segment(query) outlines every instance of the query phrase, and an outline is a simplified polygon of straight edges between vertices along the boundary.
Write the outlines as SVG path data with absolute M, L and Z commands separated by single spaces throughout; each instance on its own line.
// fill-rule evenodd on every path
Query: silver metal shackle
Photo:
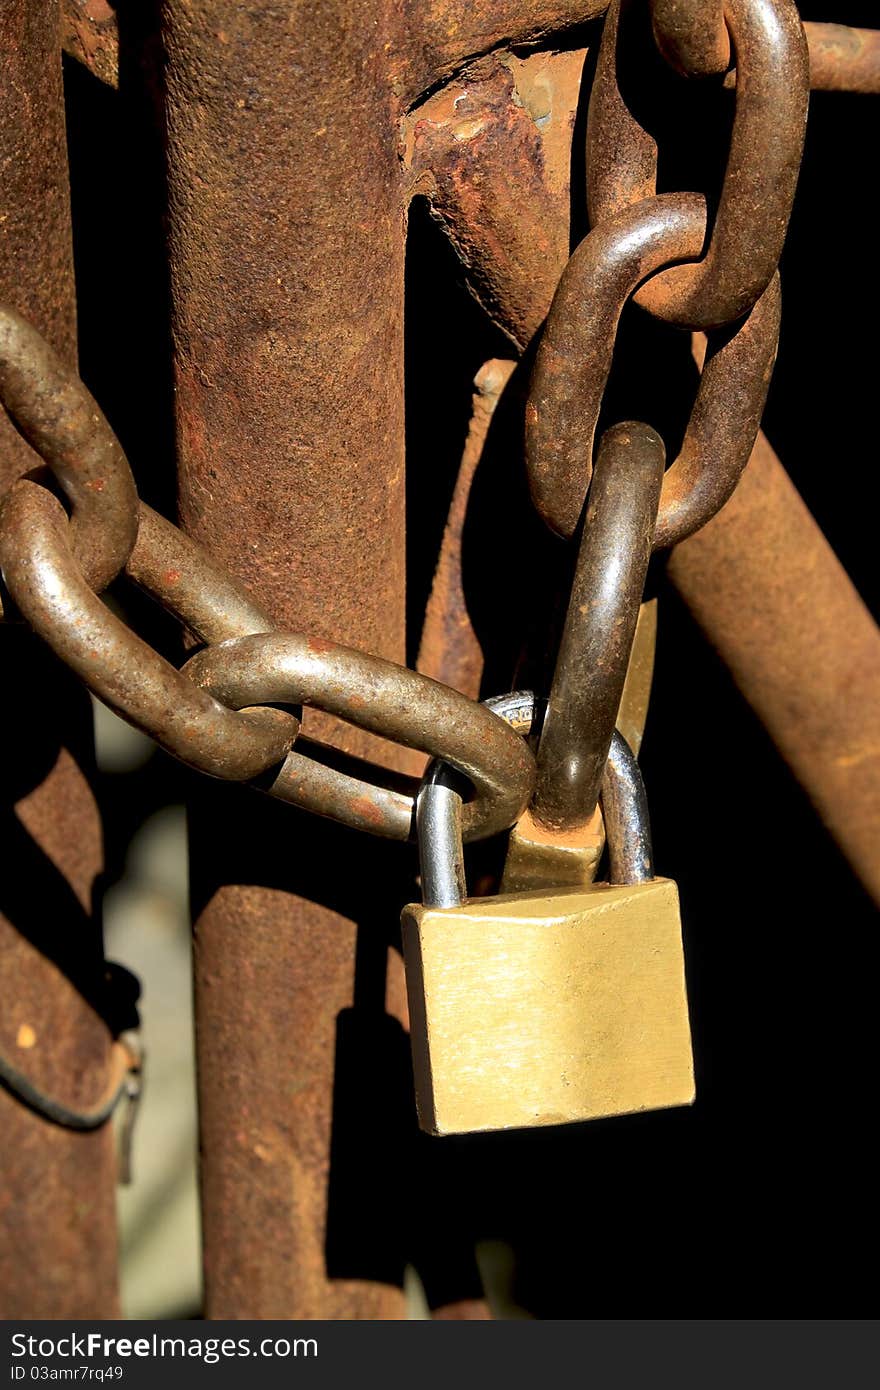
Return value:
M 425 772 L 416 799 L 416 820 L 423 904 L 442 908 L 460 905 L 467 898 L 461 823 L 462 795 L 458 789 L 462 779 L 449 764 L 434 759 Z M 623 736 L 615 729 L 604 772 L 601 793 L 609 857 L 609 883 L 618 884 L 646 882 L 654 877 L 649 815 L 643 782 L 637 760 Z M 484 703 L 516 731 L 527 737 L 535 720 L 536 702 L 533 692 L 523 691 L 488 699 Z

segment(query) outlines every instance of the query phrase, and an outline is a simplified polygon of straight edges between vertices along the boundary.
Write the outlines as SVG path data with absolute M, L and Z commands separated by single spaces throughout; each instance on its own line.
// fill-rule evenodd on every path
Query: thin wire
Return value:
M 74 1109 L 44 1093 L 0 1053 L 0 1085 L 24 1105 L 45 1119 L 61 1127 L 83 1132 L 95 1130 L 108 1121 L 122 1098 L 127 1097 L 133 1101 L 137 1099 L 140 1087 L 138 1077 L 140 1059 L 124 1044 L 118 1042 L 114 1044 L 116 1067 L 122 1066 L 123 1074 L 109 1096 L 92 1109 L 83 1111 Z

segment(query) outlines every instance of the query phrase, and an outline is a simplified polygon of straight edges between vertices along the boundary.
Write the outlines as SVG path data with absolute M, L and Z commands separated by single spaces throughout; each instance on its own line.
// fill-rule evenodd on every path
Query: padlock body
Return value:
M 656 879 L 631 886 L 596 885 L 584 890 L 501 895 L 442 909 L 416 905 L 405 908 L 402 920 L 418 1112 L 422 1128 L 437 1135 L 557 1124 L 690 1104 L 695 1094 L 677 887 L 670 879 Z

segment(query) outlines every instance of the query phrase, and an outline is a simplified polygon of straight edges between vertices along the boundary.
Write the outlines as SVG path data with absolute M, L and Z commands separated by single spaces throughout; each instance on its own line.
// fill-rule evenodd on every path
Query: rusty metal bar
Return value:
M 27 631 L 8 628 L 0 632 L 4 652 L 3 723 L 15 736 L 6 744 L 3 808 L 4 867 L 0 892 L 0 973 L 16 984 L 5 992 L 0 1018 L 0 1049 L 28 1080 L 73 1108 L 89 1109 L 104 1092 L 111 1070 L 111 1035 L 101 1017 L 104 968 L 99 917 L 93 903 L 93 885 L 102 867 L 101 827 L 88 779 L 93 763 L 90 706 L 84 691 Z M 6 1318 L 105 1318 L 117 1316 L 115 1200 L 116 1164 L 110 1125 L 82 1134 L 48 1123 L 0 1089 L 0 1128 L 3 1134 L 2 1214 L 4 1238 L 0 1246 L 0 1315 Z M 57 0 L 7 0 L 0 9 L 0 87 L 5 108 L 0 130 L 0 296 L 39 327 L 66 360 L 75 363 L 75 317 Z M 4 416 L 0 421 L 0 493 L 36 462 L 35 457 Z
M 804 25 L 810 57 L 810 84 L 813 90 L 875 94 L 880 92 L 880 31 L 837 24 L 806 21 Z M 116 15 L 106 0 L 61 0 L 62 45 L 66 52 L 89 69 L 100 80 L 113 87 L 118 83 L 118 33 Z M 484 37 L 499 32 L 497 14 L 491 15 L 491 7 L 482 4 L 472 19 L 476 29 L 466 31 L 465 45 L 461 43 L 461 23 L 444 36 L 447 45 L 458 43 L 445 58 L 450 71 L 459 63 L 495 46 Z M 525 7 L 511 4 L 511 19 L 517 19 L 516 33 L 508 35 L 508 43 L 534 38 L 551 28 L 539 5 Z M 560 26 L 598 16 L 605 4 L 561 5 L 555 6 Z M 715 72 L 730 56 L 727 42 L 717 48 L 717 61 L 707 69 Z
M 462 547 L 464 526 L 474 475 L 481 458 L 495 408 L 515 368 L 515 362 L 503 359 L 489 359 L 475 377 L 471 419 L 445 527 L 420 639 L 417 669 L 474 698 L 478 697 L 483 669 L 483 653 L 469 617 L 462 576 Z
M 804 27 L 808 37 L 811 87 L 815 90 L 876 94 L 880 93 L 880 30 L 859 29 L 837 24 L 817 23 L 806 23 Z
M 714 520 L 672 552 L 667 572 L 720 656 L 866 888 L 880 901 L 880 631 L 762 433 L 736 492 Z
M 61 40 L 64 51 L 79 61 L 100 80 L 111 86 L 117 86 L 119 78 L 119 42 L 117 20 L 115 10 L 106 0 L 60 0 Z
M 217 0 L 169 0 L 164 13 L 181 516 L 185 525 L 243 580 L 277 621 L 400 660 L 404 650 L 402 310 L 407 189 L 398 157 L 399 121 L 407 105 L 473 54 L 512 36 L 526 38 L 600 12 L 598 0 L 500 0 L 472 9 L 448 1 L 383 15 L 368 0 L 300 12 L 294 30 L 276 6 Z M 374 937 L 350 894 L 337 912 L 340 884 L 311 887 L 311 862 L 361 854 L 344 836 L 263 810 L 245 840 L 232 843 L 216 792 L 210 815 L 193 817 L 196 959 L 207 1308 L 210 1316 L 400 1316 L 400 1292 L 379 1282 L 391 1259 L 391 1199 L 371 1198 L 385 1223 L 384 1245 L 358 1258 L 335 1242 L 333 1175 L 326 1209 L 333 1102 L 333 1037 L 338 1013 L 352 1010 L 356 935 L 359 976 L 385 966 L 385 941 Z M 295 833 L 303 849 L 279 886 L 268 840 Z M 336 744 L 355 756 L 383 754 L 372 739 L 337 729 Z M 396 953 L 388 989 L 391 1011 L 403 1015 L 402 973 Z M 384 909 L 391 924 L 407 891 L 397 869 L 398 895 Z M 345 1125 L 345 1096 L 337 1096 L 336 1129 Z M 279 1076 L 287 1102 L 279 1115 Z
M 170 1 L 164 12 L 167 59 L 171 261 L 176 361 L 181 514 L 184 525 L 242 580 L 277 622 L 403 658 L 403 473 L 402 361 L 403 211 L 397 188 L 393 130 L 380 113 L 385 79 L 367 59 L 375 34 L 353 19 L 333 27 L 327 7 L 301 10 L 294 30 L 284 9 L 222 0 Z M 353 1008 L 356 909 L 338 913 L 311 887 L 309 866 L 296 851 L 307 838 L 309 855 L 330 864 L 344 852 L 345 839 L 324 826 L 308 828 L 285 807 L 261 808 L 257 819 L 263 843 L 224 831 L 222 793 L 193 810 L 193 871 L 206 1310 L 208 1317 L 399 1317 L 402 1293 L 367 1266 L 341 1278 L 328 1258 L 326 1205 L 334 1098 L 334 1040 L 339 1013 Z M 290 842 L 289 870 L 280 881 L 272 863 L 283 840 Z M 347 731 L 346 751 L 364 755 L 369 742 Z

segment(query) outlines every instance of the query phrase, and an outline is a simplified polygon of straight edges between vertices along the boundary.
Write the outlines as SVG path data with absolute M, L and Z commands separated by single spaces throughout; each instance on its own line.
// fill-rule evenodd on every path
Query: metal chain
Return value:
M 636 301 L 659 317 L 687 329 L 713 329 L 741 318 L 755 304 L 774 276 L 785 237 L 803 151 L 809 92 L 809 56 L 803 27 L 793 0 L 722 0 L 692 0 L 678 9 L 677 52 L 688 34 L 705 35 L 707 14 L 713 30 L 728 28 L 736 64 L 736 106 L 726 170 L 709 243 L 697 264 L 669 267 L 636 292 Z M 606 16 L 588 115 L 587 142 L 587 197 L 593 227 L 656 192 L 658 144 L 633 114 L 627 87 L 627 58 L 640 47 L 640 29 L 648 18 L 643 0 L 613 0 Z M 654 9 L 655 26 L 662 26 L 668 9 Z
M 461 831 L 462 803 L 456 774 L 440 760 L 434 760 L 425 771 L 417 799 L 417 816 L 422 900 L 436 907 L 458 906 L 466 897 L 466 880 Z M 650 818 L 636 756 L 619 730 L 613 730 L 602 770 L 601 789 L 603 816 L 609 828 L 609 882 L 616 884 L 643 882 L 653 877 Z M 519 691 L 484 702 L 524 737 L 541 726 L 546 715 L 533 691 Z
M 36 330 L 13 311 L 0 311 L 0 393 L 3 403 L 25 439 L 50 468 L 72 507 L 68 543 L 86 582 L 99 592 L 116 577 L 131 552 L 137 532 L 137 496 L 133 477 L 119 442 L 86 387 L 74 377 Z
M 730 497 L 749 459 L 757 434 L 776 354 L 780 319 L 779 261 L 802 152 L 809 85 L 806 40 L 792 0 L 691 0 L 685 5 L 613 0 L 606 17 L 588 113 L 587 186 L 592 229 L 576 249 L 560 280 L 536 356 L 526 411 L 526 459 L 533 502 L 550 527 L 565 538 L 574 535 L 588 501 L 572 592 L 537 755 L 538 777 L 531 815 L 551 836 L 587 827 L 595 810 L 624 681 L 650 550 L 673 545 L 703 527 Z M 639 43 L 655 44 L 647 22 L 652 16 L 661 49 L 682 69 L 723 73 L 735 53 L 737 106 L 720 204 L 710 233 L 706 199 L 697 193 L 656 194 L 657 144 L 634 116 L 625 88 L 628 60 Z M 699 385 L 679 455 L 659 481 L 664 447 L 649 426 L 631 422 L 606 432 L 592 467 L 596 433 L 622 311 L 631 298 L 680 329 L 710 329 Z
M 706 235 L 705 201 L 696 194 L 668 194 L 647 198 L 602 222 L 578 246 L 561 277 L 537 354 L 526 413 L 526 459 L 533 502 L 550 528 L 569 538 L 577 527 L 589 486 L 594 440 L 622 310 L 638 285 L 664 265 L 698 256 Z M 654 548 L 675 544 L 705 525 L 731 495 L 754 446 L 776 354 L 780 309 L 779 281 L 775 276 L 737 332 L 712 335 L 681 451 L 664 476 Z
M 575 251 L 560 281 L 536 359 L 526 420 L 527 465 L 533 501 L 549 526 L 564 537 L 574 534 L 589 488 L 596 428 L 622 309 L 630 298 L 681 328 L 711 328 L 699 386 L 680 454 L 665 474 L 654 547 L 672 546 L 704 525 L 731 496 L 754 445 L 775 359 L 779 330 L 780 296 L 777 270 L 802 154 L 809 89 L 808 57 L 803 28 L 791 0 L 724 0 L 704 0 L 652 6 L 654 28 L 665 37 L 661 47 L 681 59 L 699 49 L 705 64 L 719 65 L 719 27 L 731 35 L 736 62 L 737 106 L 726 173 L 710 242 L 706 199 L 695 193 L 656 195 L 657 144 L 636 118 L 626 98 L 627 56 L 646 41 L 647 10 L 635 0 L 613 0 L 606 17 L 588 112 L 587 189 L 592 230 Z
M 535 782 L 535 760 L 521 739 L 491 710 L 414 671 L 323 639 L 277 631 L 269 616 L 194 542 L 139 502 L 124 452 L 91 396 L 30 325 L 9 309 L 0 309 L 0 399 L 52 474 L 20 480 L 0 506 L 0 569 L 14 607 L 97 696 L 183 761 L 214 776 L 257 783 L 272 794 L 357 828 L 398 840 L 413 834 L 414 796 L 348 775 L 293 747 L 301 729 L 297 710 L 267 707 L 311 705 L 450 764 L 471 781 L 475 794 L 462 813 L 466 840 L 489 836 L 514 824 L 529 801 Z M 653 26 L 680 67 L 719 70 L 721 12 L 736 56 L 737 107 L 727 177 L 706 254 L 707 203 L 697 194 L 654 195 L 657 147 L 626 107 L 618 87 L 624 22 L 638 7 L 613 0 L 606 22 L 588 122 L 588 188 L 595 227 L 571 258 L 555 298 L 535 365 L 526 419 L 527 463 L 535 504 L 551 526 L 565 536 L 575 532 L 589 487 L 595 431 L 622 308 L 631 295 L 682 327 L 714 327 L 748 316 L 710 344 L 682 450 L 663 478 L 653 546 L 669 545 L 698 529 L 729 497 L 751 451 L 775 355 L 779 319 L 778 262 L 800 157 L 808 81 L 803 31 L 791 0 L 693 0 L 672 23 L 670 6 L 654 3 Z M 97 596 L 122 570 L 208 644 L 179 671 L 128 629 Z M 612 731 L 603 717 L 589 755 L 586 800 L 594 799 Z M 551 699 L 541 797 L 559 784 Z M 648 554 L 633 542 L 638 574 L 616 597 L 630 612 Z M 620 664 L 614 661 L 604 702 L 590 684 L 590 708 L 613 706 Z M 67 497 L 69 518 L 54 494 L 53 481 Z M 763 209 L 757 225 L 745 207 Z
M 319 637 L 278 631 L 267 613 L 200 546 L 139 501 L 125 453 L 90 394 L 31 326 L 0 305 L 0 400 L 47 468 L 16 482 L 0 504 L 0 568 L 11 605 L 100 699 L 191 767 L 225 779 L 254 783 L 268 793 L 349 826 L 401 841 L 414 835 L 416 795 L 346 774 L 300 744 L 300 706 L 309 705 L 430 756 L 469 780 L 474 797 L 456 810 L 465 840 L 486 837 L 514 825 L 534 796 L 531 813 L 552 835 L 584 824 L 592 815 L 612 758 L 630 754 L 613 730 L 651 550 L 674 544 L 706 523 L 731 495 L 752 450 L 775 358 L 781 310 L 777 267 L 802 151 L 808 82 L 805 34 L 790 0 L 632 0 L 613 0 L 606 19 L 587 123 L 587 187 L 593 229 L 575 251 L 560 281 L 535 362 L 526 412 L 526 462 L 535 506 L 554 531 L 572 537 L 589 500 L 557 667 L 544 714 L 536 761 L 520 733 L 534 716 L 514 721 L 419 673 Z M 705 198 L 693 193 L 656 194 L 657 146 L 624 99 L 628 50 L 650 17 L 659 51 L 683 74 L 722 76 L 735 61 L 736 113 L 723 189 L 711 233 Z M 630 421 L 605 432 L 591 488 L 593 448 L 621 313 L 630 297 L 677 327 L 711 329 L 694 405 L 679 455 L 664 474 L 664 444 L 649 426 Z M 179 671 L 113 614 L 99 595 L 120 573 L 138 584 L 206 644 Z M 49 1121 L 79 1130 L 107 1122 L 123 1095 L 137 1098 L 140 1059 L 120 1036 L 103 1098 L 89 1111 L 77 1111 L 47 1096 L 0 1056 L 0 1084 Z
M 450 688 L 396 664 L 320 638 L 275 632 L 271 620 L 205 551 L 138 501 L 126 459 L 95 402 L 36 332 L 9 309 L 0 309 L 0 396 L 22 433 L 37 446 L 74 506 L 70 522 L 49 487 L 29 477 L 17 482 L 0 506 L 0 569 L 14 607 L 99 698 L 187 764 L 216 777 L 259 783 L 272 794 L 353 827 L 393 839 L 408 839 L 413 831 L 414 794 L 379 787 L 291 750 L 301 724 L 297 714 L 265 707 L 268 701 L 320 707 L 371 731 L 451 763 L 471 781 L 476 792 L 464 815 L 468 840 L 493 835 L 514 823 L 528 802 L 534 782 L 534 760 L 523 742 L 493 713 Z M 210 646 L 178 671 L 109 611 L 85 576 L 111 578 L 120 567 Z M 89 527 L 73 527 L 85 512 Z M 117 538 L 130 538 L 127 552 Z
M 538 775 L 531 813 L 548 831 L 562 831 L 587 824 L 596 807 L 618 713 L 651 552 L 665 459 L 662 441 L 653 428 L 636 422 L 625 422 L 607 430 L 599 448 L 568 606 L 538 749 Z

